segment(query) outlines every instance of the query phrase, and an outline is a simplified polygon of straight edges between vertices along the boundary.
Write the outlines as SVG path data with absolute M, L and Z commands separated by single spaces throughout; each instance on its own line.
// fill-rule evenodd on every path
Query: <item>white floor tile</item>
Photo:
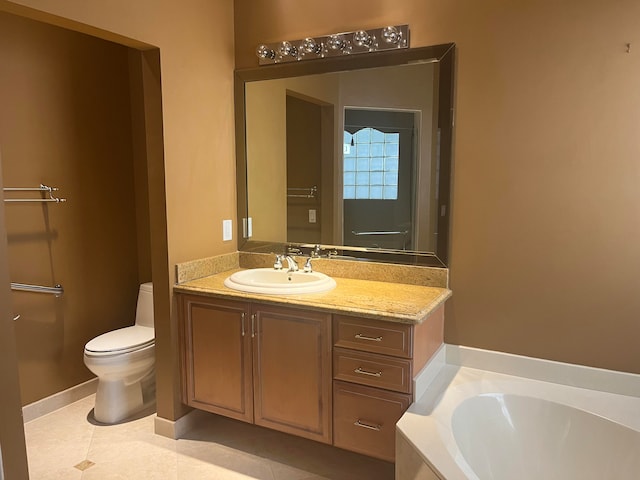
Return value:
M 147 412 L 133 420 L 114 425 L 101 425 L 91 415 L 96 396 L 92 395 L 69 406 L 25 424 L 25 430 L 31 480 L 237 480 L 394 480 L 393 465 L 326 445 L 215 415 L 207 415 L 197 428 L 187 433 L 183 439 L 173 440 L 154 434 L 154 414 Z

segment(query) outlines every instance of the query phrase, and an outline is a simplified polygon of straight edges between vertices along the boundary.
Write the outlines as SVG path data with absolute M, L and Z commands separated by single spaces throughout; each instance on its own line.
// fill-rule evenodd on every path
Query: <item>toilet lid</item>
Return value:
M 154 328 L 136 325 L 108 332 L 97 337 L 88 342 L 85 347 L 85 351 L 89 354 L 120 353 L 124 353 L 136 350 L 152 345 L 155 340 L 155 335 Z

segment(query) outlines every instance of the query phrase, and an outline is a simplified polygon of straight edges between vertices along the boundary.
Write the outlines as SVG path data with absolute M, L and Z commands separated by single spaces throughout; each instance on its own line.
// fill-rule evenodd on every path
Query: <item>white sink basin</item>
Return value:
M 232 289 L 251 293 L 274 294 L 292 294 L 319 293 L 328 291 L 332 289 L 336 286 L 336 282 L 330 277 L 320 272 L 305 272 L 301 271 L 291 272 L 287 272 L 287 270 L 277 270 L 270 268 L 257 268 L 235 272 L 224 281 L 225 286 Z

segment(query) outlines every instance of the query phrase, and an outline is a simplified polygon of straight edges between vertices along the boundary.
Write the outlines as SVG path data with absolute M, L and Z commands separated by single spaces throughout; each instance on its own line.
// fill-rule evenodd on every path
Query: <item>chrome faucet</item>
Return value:
M 283 261 L 287 261 L 288 272 L 294 272 L 299 270 L 298 265 L 294 258 L 290 255 L 282 255 L 276 254 L 276 260 L 274 264 L 274 269 L 278 270 L 282 270 L 283 266 Z
M 294 272 L 299 270 L 298 264 L 297 263 L 293 257 L 289 255 L 287 255 L 283 258 L 287 261 L 288 267 L 288 272 Z

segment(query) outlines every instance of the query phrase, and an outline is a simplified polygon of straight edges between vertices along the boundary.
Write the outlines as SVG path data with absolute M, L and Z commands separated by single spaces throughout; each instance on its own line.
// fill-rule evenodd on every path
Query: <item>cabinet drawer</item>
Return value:
M 338 447 L 389 461 L 395 461 L 395 425 L 411 403 L 411 396 L 338 381 L 334 381 L 334 445 Z
M 407 358 L 412 357 L 412 344 L 411 339 L 413 330 L 411 325 L 339 315 L 334 315 L 333 336 L 335 346 Z
M 333 354 L 333 365 L 334 379 L 366 385 L 407 393 L 411 393 L 412 389 L 411 378 L 411 364 L 410 360 L 396 358 L 363 352 L 335 348 Z

